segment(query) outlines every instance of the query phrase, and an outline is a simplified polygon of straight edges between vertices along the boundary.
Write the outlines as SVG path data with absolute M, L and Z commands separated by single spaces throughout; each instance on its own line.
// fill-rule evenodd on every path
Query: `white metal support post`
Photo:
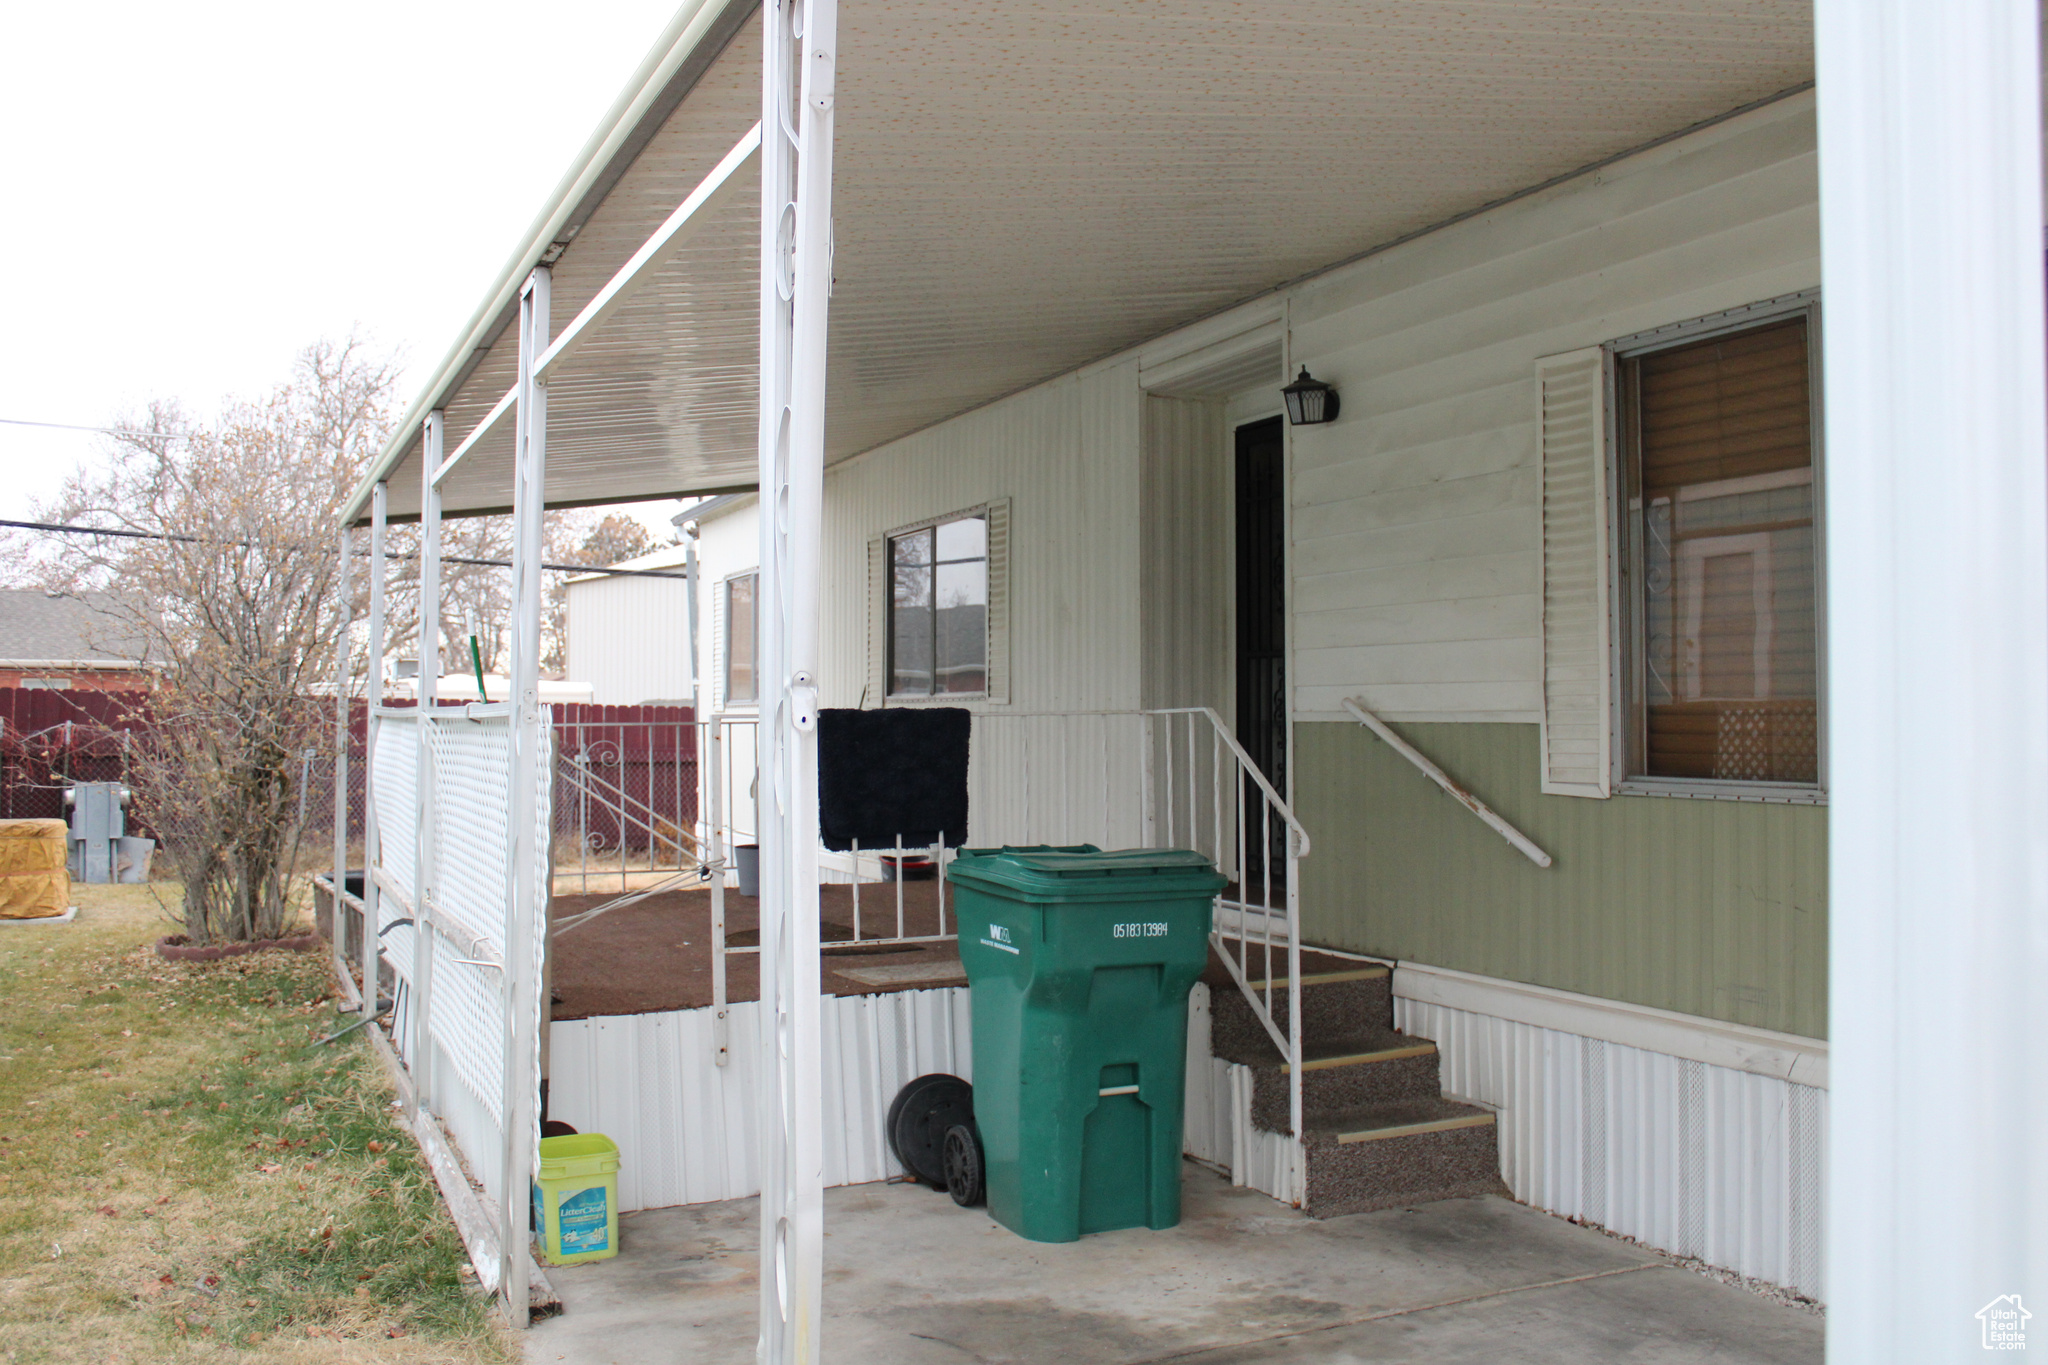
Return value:
M 376 794 L 375 748 L 379 721 L 375 713 L 382 700 L 382 672 L 386 641 L 386 542 L 388 511 L 388 485 L 382 480 L 373 487 L 369 558 L 369 636 L 366 673 L 366 742 L 364 760 L 365 809 L 365 837 L 362 935 L 359 948 L 364 1018 L 374 1018 L 378 993 L 380 891 L 370 871 L 378 866 L 381 847 Z
M 1287 912 L 1288 1077 L 1290 1125 L 1289 1170 L 1286 1183 L 1293 1205 L 1307 1207 L 1301 943 L 1300 884 L 1301 833 L 1290 819 L 1285 835 L 1287 846 L 1285 899 Z M 1283 574 L 1283 685 L 1285 689 L 1286 798 L 1292 810 L 1299 767 L 1298 729 L 1293 701 L 1298 668 L 1292 546 L 1294 515 L 1291 491 L 1295 486 L 1296 456 L 1295 430 L 1292 422 L 1282 422 L 1282 474 L 1283 552 L 1287 569 Z M 1293 362 L 1292 297 L 1284 304 L 1282 375 L 1294 373 L 1286 367 Z M 1271 848 L 1271 810 L 1263 807 L 1261 836 Z M 1243 781 L 1238 784 L 1242 800 Z M 1263 859 L 1270 864 L 1270 851 Z
M 444 412 L 434 409 L 423 421 L 419 654 L 416 676 L 416 709 L 415 816 L 413 924 L 414 961 L 410 993 L 411 1047 L 409 1056 L 417 1104 L 431 1115 L 438 1111 L 430 1020 L 433 1003 L 433 934 L 428 910 L 437 885 L 434 849 L 435 803 L 434 757 L 430 731 L 442 665 L 441 614 L 441 495 L 433 475 L 441 460 L 445 433 Z
M 760 698 L 761 1046 L 771 1071 L 762 1092 L 760 1333 L 757 1350 L 760 1365 L 814 1365 L 820 1358 L 823 1238 L 823 1183 L 816 740 L 827 312 L 831 281 L 831 176 L 836 53 L 836 0 L 768 0 L 764 5 L 760 409 L 761 566 Z
M 333 763 L 334 796 L 332 909 L 330 914 L 331 950 L 336 968 L 346 973 L 347 969 L 342 897 L 344 893 L 348 845 L 349 738 L 350 722 L 350 636 L 353 625 L 351 585 L 352 529 L 343 526 L 338 535 L 337 595 L 338 599 L 335 674 L 335 755 Z M 363 1006 L 366 1015 L 375 1008 L 368 1000 Z
M 1818 0 L 1816 7 L 1825 380 L 1830 831 L 1830 1067 L 1827 1356 L 1836 1363 L 1912 1365 L 1979 1359 L 2001 1330 L 2048 1341 L 2048 897 L 2048 503 L 2038 17 L 2034 0 Z
M 512 1326 L 523 1330 L 529 1323 L 529 1215 L 526 1197 L 537 1162 L 538 994 L 541 967 L 532 950 L 539 917 L 545 914 L 544 893 L 530 872 L 546 851 L 535 847 L 544 729 L 538 693 L 541 616 L 546 444 L 546 385 L 534 375 L 534 362 L 550 341 L 550 272 L 536 267 L 521 294 L 519 320 L 519 380 L 515 445 L 512 647 L 511 651 L 510 898 L 506 920 L 503 980 L 510 1023 L 505 1038 L 504 1152 L 500 1244 L 503 1265 L 500 1280 Z

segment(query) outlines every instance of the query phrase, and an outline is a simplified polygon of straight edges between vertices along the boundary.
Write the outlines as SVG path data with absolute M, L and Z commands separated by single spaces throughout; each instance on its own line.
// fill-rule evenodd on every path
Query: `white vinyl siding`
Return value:
M 1593 347 L 1537 360 L 1536 379 L 1542 466 L 1541 518 L 1543 667 L 1541 737 L 1542 790 L 1550 794 L 1605 798 L 1611 793 L 1613 688 L 1606 362 L 1605 348 Z
M 569 681 L 590 684 L 593 702 L 604 705 L 637 705 L 652 701 L 686 703 L 690 695 L 688 620 L 688 585 L 681 562 L 661 568 L 675 578 L 618 576 L 589 579 L 568 584 L 568 645 L 566 670 Z M 467 645 L 460 652 L 460 667 L 467 671 Z
M 712 712 L 723 710 L 727 705 L 725 663 L 725 628 L 726 596 L 722 584 L 714 581 L 710 585 L 709 637 L 710 665 L 706 678 Z
M 827 472 L 824 704 L 879 706 L 886 683 L 885 536 L 977 509 L 986 509 L 990 522 L 990 691 L 962 703 L 978 708 L 1008 705 L 1033 712 L 1132 709 L 1138 704 L 1138 462 L 1140 397 L 1134 362 L 1124 362 L 1051 382 L 839 465 Z
M 1338 422 L 1293 431 L 1290 485 L 1291 686 L 1295 720 L 1343 720 L 1351 696 L 1393 721 L 1542 722 L 1546 719 L 1544 481 L 1535 360 L 1815 286 L 1818 269 L 1813 103 L 1801 94 L 1304 282 L 1283 300 L 1288 353 L 1344 394 Z M 835 465 L 827 474 L 825 688 L 828 705 L 880 705 L 886 679 L 883 537 L 898 529 L 1010 498 L 1007 665 L 992 647 L 991 673 L 1008 673 L 1008 703 L 1021 712 L 1124 710 L 1171 699 L 1224 706 L 1230 644 L 1227 505 L 1169 442 L 1220 439 L 1221 419 L 1203 405 L 1145 395 L 1136 351 L 1045 383 Z M 1145 354 L 1168 354 L 1283 312 L 1282 303 L 1264 303 L 1149 344 Z M 1598 752 L 1582 748 L 1577 769 L 1554 776 L 1595 794 L 1609 781 Z M 994 678 L 978 710 L 1002 702 Z M 1611 747 L 1611 739 L 1585 731 L 1578 742 Z
M 1543 715 L 1542 476 L 1534 361 L 1817 285 L 1819 272 L 1812 98 L 1801 94 L 1401 245 L 1305 284 L 1292 296 L 1290 354 L 1343 393 L 1339 421 L 1293 431 L 1294 696 L 1297 720 L 1347 720 L 1340 703 L 1354 696 L 1390 720 L 1540 722 Z
M 759 554 L 758 516 L 754 499 L 750 498 L 720 509 L 699 524 L 698 559 L 699 626 L 698 631 L 699 682 L 707 715 L 731 705 L 726 692 L 726 583 L 732 577 L 758 572 Z M 750 710 L 753 703 L 740 703 Z
M 1143 513 L 1139 536 L 1143 552 L 1142 597 L 1145 705 L 1152 707 L 1210 706 L 1227 715 L 1233 710 L 1233 554 L 1221 552 L 1235 537 L 1231 512 L 1233 460 L 1224 400 L 1153 396 L 1145 398 Z
M 861 707 L 881 707 L 887 697 L 890 581 L 887 536 L 877 535 L 870 538 L 868 546 L 865 615 L 865 678 Z

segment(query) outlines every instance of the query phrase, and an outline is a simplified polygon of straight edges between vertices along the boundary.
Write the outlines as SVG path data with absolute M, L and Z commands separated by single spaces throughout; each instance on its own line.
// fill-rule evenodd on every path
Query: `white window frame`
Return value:
M 716 580 L 714 586 L 713 684 L 719 709 L 756 710 L 760 693 L 759 664 L 760 657 L 759 640 L 761 605 L 759 598 L 760 570 L 755 567 L 735 571 Z M 735 700 L 730 695 L 731 660 L 731 633 L 730 588 L 734 581 L 745 578 L 755 579 L 755 639 L 754 644 L 755 694 L 754 698 Z
M 1828 636 L 1826 601 L 1825 430 L 1822 405 L 1821 324 L 1818 290 L 1806 290 L 1612 340 L 1604 345 L 1607 361 L 1606 423 L 1613 438 L 1608 441 L 1608 526 L 1610 597 L 1617 605 L 1614 622 L 1625 627 L 1610 632 L 1610 670 L 1615 681 L 1610 742 L 1613 790 L 1616 794 L 1788 804 L 1826 805 L 1829 773 L 1827 696 Z M 1817 783 L 1801 783 L 1658 777 L 1631 774 L 1630 699 L 1641 692 L 1638 646 L 1642 631 L 1642 603 L 1626 580 L 1628 553 L 1623 524 L 1628 515 L 1626 467 L 1631 445 L 1621 423 L 1618 378 L 1621 362 L 1800 315 L 1806 317 L 1811 417 L 1817 701 L 1816 709 Z
M 869 681 L 864 702 L 877 707 L 987 705 L 1006 705 L 1010 698 L 1010 591 L 1011 499 L 999 498 L 896 526 L 872 538 L 870 545 Z M 893 577 L 888 546 L 899 537 L 971 517 L 985 517 L 988 528 L 986 571 L 988 593 L 985 677 L 988 683 L 983 691 L 930 694 L 895 694 L 888 691 L 891 668 Z

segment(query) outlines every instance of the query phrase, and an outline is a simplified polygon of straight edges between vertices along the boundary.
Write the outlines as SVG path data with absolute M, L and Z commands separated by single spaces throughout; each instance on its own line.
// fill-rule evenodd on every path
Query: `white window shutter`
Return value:
M 727 681 L 725 672 L 726 636 L 725 628 L 727 585 L 722 580 L 711 583 L 710 677 L 708 690 L 713 714 L 724 708 L 726 698 Z
M 994 704 L 1009 704 L 1011 690 L 1010 631 L 1010 535 L 1011 503 L 1007 498 L 990 503 L 987 510 L 987 700 Z
M 889 572 L 886 536 L 876 536 L 868 542 L 867 678 L 861 705 L 865 708 L 878 708 L 886 704 L 887 688 L 889 609 Z
M 1611 795 L 1613 673 L 1605 349 L 1593 347 L 1536 360 L 1541 460 L 1542 648 L 1541 791 L 1550 794 L 1603 798 Z

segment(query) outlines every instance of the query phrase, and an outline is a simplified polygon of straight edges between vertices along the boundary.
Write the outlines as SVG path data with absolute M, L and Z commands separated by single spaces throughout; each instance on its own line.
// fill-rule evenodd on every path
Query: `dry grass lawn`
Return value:
M 172 930 L 149 887 L 75 887 L 79 918 L 66 926 L 0 926 L 0 1362 L 509 1362 L 517 1352 L 471 1280 L 459 1240 L 413 1144 L 398 1126 L 382 1067 L 358 1035 L 320 1048 L 308 1045 L 339 1026 L 322 955 L 265 953 L 215 964 L 171 965 L 154 956 L 152 940 Z

